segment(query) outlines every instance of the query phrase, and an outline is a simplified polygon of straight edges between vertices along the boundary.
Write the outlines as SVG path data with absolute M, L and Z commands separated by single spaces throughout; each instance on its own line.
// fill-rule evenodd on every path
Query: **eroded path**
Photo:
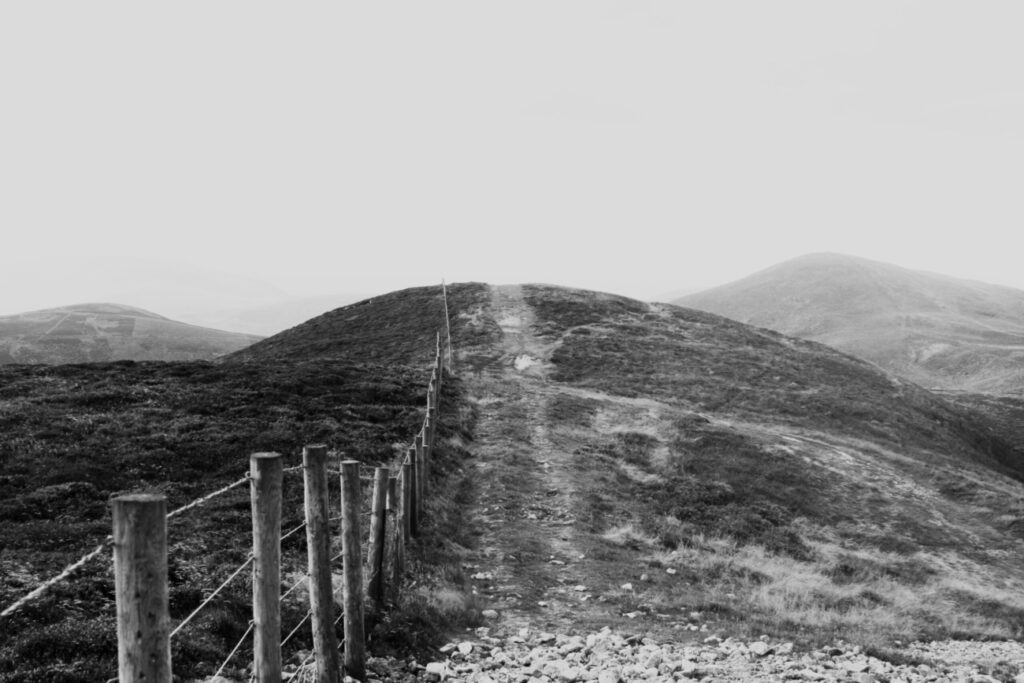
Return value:
M 588 585 L 587 548 L 577 534 L 573 462 L 574 454 L 561 448 L 550 432 L 550 404 L 559 389 L 549 380 L 552 345 L 537 337 L 533 330 L 534 316 L 520 286 L 493 287 L 488 315 L 502 328 L 501 356 L 483 371 L 466 379 L 467 388 L 479 411 L 474 451 L 478 488 L 477 506 L 470 516 L 480 527 L 479 550 L 470 568 L 475 588 L 489 606 L 501 612 L 498 628 L 510 633 L 524 626 L 560 631 L 617 618 L 617 609 L 599 600 L 606 586 Z

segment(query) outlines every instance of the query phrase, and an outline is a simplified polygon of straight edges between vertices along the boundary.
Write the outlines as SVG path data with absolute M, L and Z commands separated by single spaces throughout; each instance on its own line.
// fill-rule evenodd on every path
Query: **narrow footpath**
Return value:
M 466 386 L 479 411 L 477 433 L 473 448 L 479 493 L 474 518 L 480 525 L 480 552 L 471 570 L 475 589 L 501 616 L 494 630 L 513 634 L 524 628 L 563 631 L 605 616 L 592 600 L 594 595 L 585 584 L 582 563 L 586 561 L 585 550 L 577 542 L 573 504 L 572 454 L 559 449 L 550 439 L 548 407 L 556 390 L 549 381 L 551 347 L 533 333 L 534 316 L 519 286 L 493 286 L 489 314 L 499 325 L 503 334 L 500 358 L 481 374 L 466 378 Z

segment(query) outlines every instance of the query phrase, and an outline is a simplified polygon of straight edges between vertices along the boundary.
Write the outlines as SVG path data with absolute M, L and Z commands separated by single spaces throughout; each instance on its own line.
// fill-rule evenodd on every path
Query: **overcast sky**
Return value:
M 369 294 L 441 281 L 548 282 L 651 298 L 671 290 L 717 285 L 806 252 L 835 251 L 1024 289 L 1024 39 L 1024 4 L 1010 1 L 699 2 L 692 1 L 470 2 L 9 2 L 0 6 L 0 314 L 84 301 L 109 300 L 176 315 L 201 308 L 254 305 L 285 297 L 353 292 Z

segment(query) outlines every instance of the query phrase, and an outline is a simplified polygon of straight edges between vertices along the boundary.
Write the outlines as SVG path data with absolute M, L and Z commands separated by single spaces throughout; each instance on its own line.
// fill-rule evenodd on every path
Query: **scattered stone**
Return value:
M 666 569 L 666 573 L 672 575 L 673 575 L 677 574 L 677 570 L 674 568 L 672 568 L 671 567 Z
M 751 642 L 711 634 L 702 642 L 658 642 L 643 632 L 621 633 L 606 627 L 597 632 L 582 634 L 535 633 L 524 627 L 517 634 L 499 639 L 478 635 L 479 640 L 458 642 L 441 648 L 451 654 L 448 662 L 433 662 L 424 667 L 411 660 L 372 658 L 368 663 L 368 683 L 415 683 L 420 680 L 432 683 L 615 683 L 622 681 L 811 681 L 869 683 L 918 683 L 950 681 L 977 683 L 1004 681 L 1024 682 L 1024 643 L 951 641 L 912 644 L 901 648 L 907 657 L 930 662 L 926 665 L 898 665 L 875 659 L 854 646 L 840 642 L 811 652 L 795 653 L 791 642 L 772 645 L 766 636 Z M 297 671 L 286 676 L 286 680 L 300 681 L 305 672 Z M 228 683 L 211 678 L 203 683 Z
M 634 590 L 633 589 L 633 584 L 631 583 L 625 583 L 620 586 L 620 590 L 630 591 Z
M 439 681 L 443 681 L 446 677 L 448 673 L 448 669 L 446 663 L 442 662 L 431 662 L 426 665 L 425 671 L 428 677 L 433 677 L 432 680 Z
M 499 613 L 495 610 L 492 609 L 482 610 L 481 615 L 484 619 L 493 620 L 499 618 Z

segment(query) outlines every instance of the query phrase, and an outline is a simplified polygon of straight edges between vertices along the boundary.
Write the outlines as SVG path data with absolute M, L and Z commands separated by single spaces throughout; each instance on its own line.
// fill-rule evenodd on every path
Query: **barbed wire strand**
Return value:
M 312 611 L 308 611 L 301 621 L 298 624 L 285 638 L 281 643 L 281 647 L 284 647 L 306 622 L 306 621 L 310 619 L 312 615 Z
M 199 506 L 206 502 L 231 490 L 248 482 L 250 478 L 248 475 L 220 489 L 187 504 L 167 514 L 166 517 L 168 520 L 182 513 Z
M 250 554 L 247 560 L 240 566 L 217 588 L 190 614 L 171 632 L 169 638 L 172 638 L 186 626 L 195 616 L 215 598 L 245 569 L 254 562 L 255 557 Z
M 309 578 L 308 574 L 302 577 L 281 595 L 280 600 L 281 602 L 289 595 L 299 588 L 302 584 L 306 582 Z
M 247 638 L 253 632 L 254 626 L 254 622 L 250 620 L 248 628 L 241 638 L 220 666 L 214 675 L 215 678 L 219 677 L 229 663 L 233 658 Z
M 68 578 L 72 573 L 100 555 L 113 544 L 113 537 L 109 535 L 105 541 L 80 559 L 67 567 L 57 575 L 41 584 L 35 589 L 0 612 L 0 618 L 6 617 L 41 595 L 50 588 Z
M 286 533 L 281 537 L 280 542 L 285 540 L 299 531 L 306 527 L 306 522 L 302 522 L 301 524 L 292 529 Z

